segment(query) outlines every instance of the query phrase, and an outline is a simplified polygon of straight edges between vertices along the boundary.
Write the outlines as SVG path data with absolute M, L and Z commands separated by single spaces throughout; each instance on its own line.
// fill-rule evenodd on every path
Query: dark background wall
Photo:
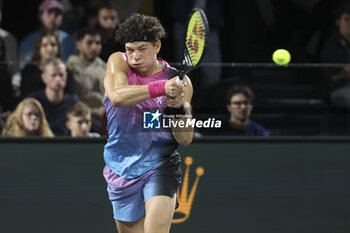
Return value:
M 204 175 L 200 177 L 189 219 L 182 223 L 172 225 L 172 233 L 214 232 L 229 233 L 233 232 L 262 233 L 310 233 L 344 233 L 350 231 L 350 214 L 349 189 L 350 174 L 349 139 L 341 141 L 329 140 L 278 140 L 271 138 L 258 140 L 229 140 L 225 142 L 213 142 L 205 141 L 194 143 L 190 147 L 180 149 L 184 161 L 187 156 L 193 157 L 193 163 L 189 170 L 189 188 L 191 188 L 196 177 L 195 169 L 200 166 L 205 170 Z M 3 140 L 0 144 L 0 182 L 1 186 L 0 199 L 0 233 L 35 232 L 75 232 L 116 232 L 112 214 L 112 209 L 107 196 L 106 185 L 102 175 L 104 140 L 63 142 L 55 141 L 27 142 Z

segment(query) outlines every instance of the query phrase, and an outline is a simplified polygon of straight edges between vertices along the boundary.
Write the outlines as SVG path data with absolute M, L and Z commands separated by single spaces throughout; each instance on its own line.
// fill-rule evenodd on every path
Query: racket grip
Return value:
M 177 76 L 176 82 L 182 84 L 183 80 L 178 77 Z
M 181 70 L 179 74 L 178 73 L 178 77 L 177 82 L 182 83 L 182 81 L 187 72 L 185 70 Z

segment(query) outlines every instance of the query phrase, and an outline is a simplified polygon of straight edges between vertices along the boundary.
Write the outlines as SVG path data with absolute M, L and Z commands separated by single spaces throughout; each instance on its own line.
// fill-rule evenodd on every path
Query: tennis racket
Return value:
M 181 83 L 185 75 L 192 70 L 199 67 L 205 55 L 207 49 L 209 33 L 209 27 L 207 18 L 203 10 L 198 8 L 194 8 L 191 12 L 188 18 L 185 34 L 185 43 L 184 56 L 181 64 L 179 74 L 179 78 L 177 81 Z
M 185 34 L 185 42 L 184 56 L 180 68 L 178 75 L 177 82 L 182 83 L 184 76 L 193 69 L 198 68 L 202 61 L 205 55 L 207 49 L 209 33 L 209 27 L 207 18 L 203 10 L 198 8 L 194 8 L 191 12 L 188 18 Z M 180 109 L 169 107 L 165 108 L 165 113 L 168 115 L 182 116 L 186 114 L 184 107 L 178 108 Z

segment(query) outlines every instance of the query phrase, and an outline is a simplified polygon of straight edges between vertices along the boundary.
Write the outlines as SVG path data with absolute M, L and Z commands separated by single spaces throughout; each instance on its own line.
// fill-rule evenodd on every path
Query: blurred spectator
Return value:
M 101 36 L 102 40 L 102 49 L 100 54 L 100 58 L 106 62 L 108 61 L 109 56 L 113 53 L 117 51 L 124 51 L 124 47 L 117 43 L 115 39 L 114 38 L 114 34 L 117 27 L 119 23 L 119 19 L 117 9 L 110 4 L 102 4 L 98 11 L 97 18 L 97 23 L 98 21 L 97 27 Z
M 329 63 L 350 63 L 350 3 L 341 4 L 335 12 L 335 23 L 337 28 L 326 41 L 322 49 L 321 54 L 321 58 L 322 62 Z M 324 73 L 330 81 L 330 97 L 332 104 L 342 107 L 350 107 L 350 64 L 345 66 L 342 68 L 328 68 L 324 69 Z
M 54 136 L 52 132 L 46 119 L 44 111 L 41 104 L 37 100 L 33 98 L 27 98 L 20 102 L 14 112 L 8 118 L 2 131 L 2 136 L 15 137 L 37 136 L 48 137 L 52 137 Z
M 2 38 L 4 42 L 3 51 L 5 51 L 5 59 L 0 61 L 7 61 L 8 63 L 8 71 L 12 78 L 11 82 L 13 86 L 16 90 L 18 90 L 20 85 L 20 74 L 19 66 L 17 62 L 18 61 L 17 54 L 17 40 L 13 34 L 1 28 L 0 29 L 0 38 Z M 3 2 L 4 1 L 0 0 L 0 24 L 2 20 L 2 10 Z
M 79 55 L 71 55 L 67 62 L 68 69 L 72 71 L 75 83 L 75 91 L 80 100 L 89 106 L 92 111 L 92 117 L 93 123 L 92 127 L 94 132 L 101 132 L 101 118 L 105 109 L 104 102 L 104 79 L 106 67 L 106 63 L 102 59 L 98 57 L 101 51 L 101 37 L 97 30 L 97 29 L 85 27 L 76 32 L 76 45 Z
M 227 97 L 227 109 L 230 114 L 230 118 L 226 121 L 223 122 L 223 130 L 225 130 L 225 133 L 232 135 L 239 135 L 252 136 L 254 135 L 259 136 L 269 136 L 269 132 L 262 126 L 255 122 L 250 119 L 252 108 L 253 110 L 254 95 L 253 91 L 247 86 L 243 85 L 237 85 L 229 89 Z
M 60 28 L 64 31 L 72 35 L 75 31 L 79 29 L 84 23 L 86 15 L 87 3 L 89 2 L 86 0 L 65 0 L 67 1 L 63 2 L 64 10 L 62 23 Z
M 6 118 L 15 107 L 16 105 L 16 100 L 14 96 L 14 91 L 12 87 L 10 74 L 8 70 L 8 67 L 5 61 L 5 54 L 6 54 L 4 41 L 0 36 L 0 116 L 4 118 Z
M 75 104 L 68 108 L 67 113 L 67 124 L 66 122 L 67 127 L 70 131 L 70 135 L 73 137 L 97 137 L 101 136 L 97 133 L 94 133 L 90 132 L 91 126 L 91 110 L 87 105 L 82 102 L 79 102 Z
M 40 5 L 38 11 L 39 18 L 41 23 L 41 28 L 40 28 L 28 35 L 21 41 L 19 49 L 19 55 L 21 62 L 21 69 L 27 63 L 31 60 L 34 48 L 35 41 L 41 32 L 46 32 L 48 31 L 54 33 L 59 39 L 61 46 L 61 58 L 65 61 L 69 56 L 75 52 L 75 46 L 73 37 L 67 33 L 58 29 L 62 25 L 63 11 L 63 6 L 61 2 L 54 0 L 44 0 Z
M 77 97 L 63 92 L 66 84 L 67 76 L 67 72 L 66 67 L 62 60 L 58 58 L 52 58 L 45 61 L 43 65 L 43 69 L 42 78 L 45 84 L 45 90 L 35 92 L 29 95 L 30 96 L 35 98 L 41 103 L 43 107 L 48 121 L 52 130 L 56 136 L 69 136 L 69 131 L 66 126 L 66 120 L 67 122 L 66 113 L 68 108 L 79 101 Z
M 22 78 L 21 83 L 21 96 L 24 98 L 29 94 L 33 92 L 45 89 L 45 85 L 41 77 L 42 72 L 43 68 L 43 63 L 48 59 L 60 56 L 60 45 L 57 36 L 50 32 L 42 32 L 38 37 L 35 43 L 34 50 L 31 62 L 24 67 L 21 74 Z M 74 94 L 74 81 L 72 76 L 69 71 L 68 74 L 67 85 L 64 91 L 71 94 Z

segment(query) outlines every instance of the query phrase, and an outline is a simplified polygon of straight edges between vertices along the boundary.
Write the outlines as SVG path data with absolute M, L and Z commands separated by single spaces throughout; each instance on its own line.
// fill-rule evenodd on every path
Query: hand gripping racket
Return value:
M 198 67 L 202 61 L 205 55 L 208 43 L 209 31 L 209 27 L 207 17 L 202 9 L 194 8 L 191 12 L 189 16 L 186 28 L 185 35 L 185 43 L 184 56 L 181 65 L 180 69 L 178 82 L 182 82 L 185 75 L 192 70 Z
M 208 43 L 209 31 L 209 27 L 206 15 L 202 9 L 194 8 L 191 12 L 188 19 L 185 34 L 185 43 L 184 56 L 179 70 L 177 82 L 182 83 L 184 77 L 187 73 L 196 68 L 200 65 L 205 55 Z M 184 107 L 178 108 L 180 109 L 169 107 L 165 108 L 165 113 L 169 115 L 174 115 L 178 118 L 177 116 L 182 116 L 186 114 Z

